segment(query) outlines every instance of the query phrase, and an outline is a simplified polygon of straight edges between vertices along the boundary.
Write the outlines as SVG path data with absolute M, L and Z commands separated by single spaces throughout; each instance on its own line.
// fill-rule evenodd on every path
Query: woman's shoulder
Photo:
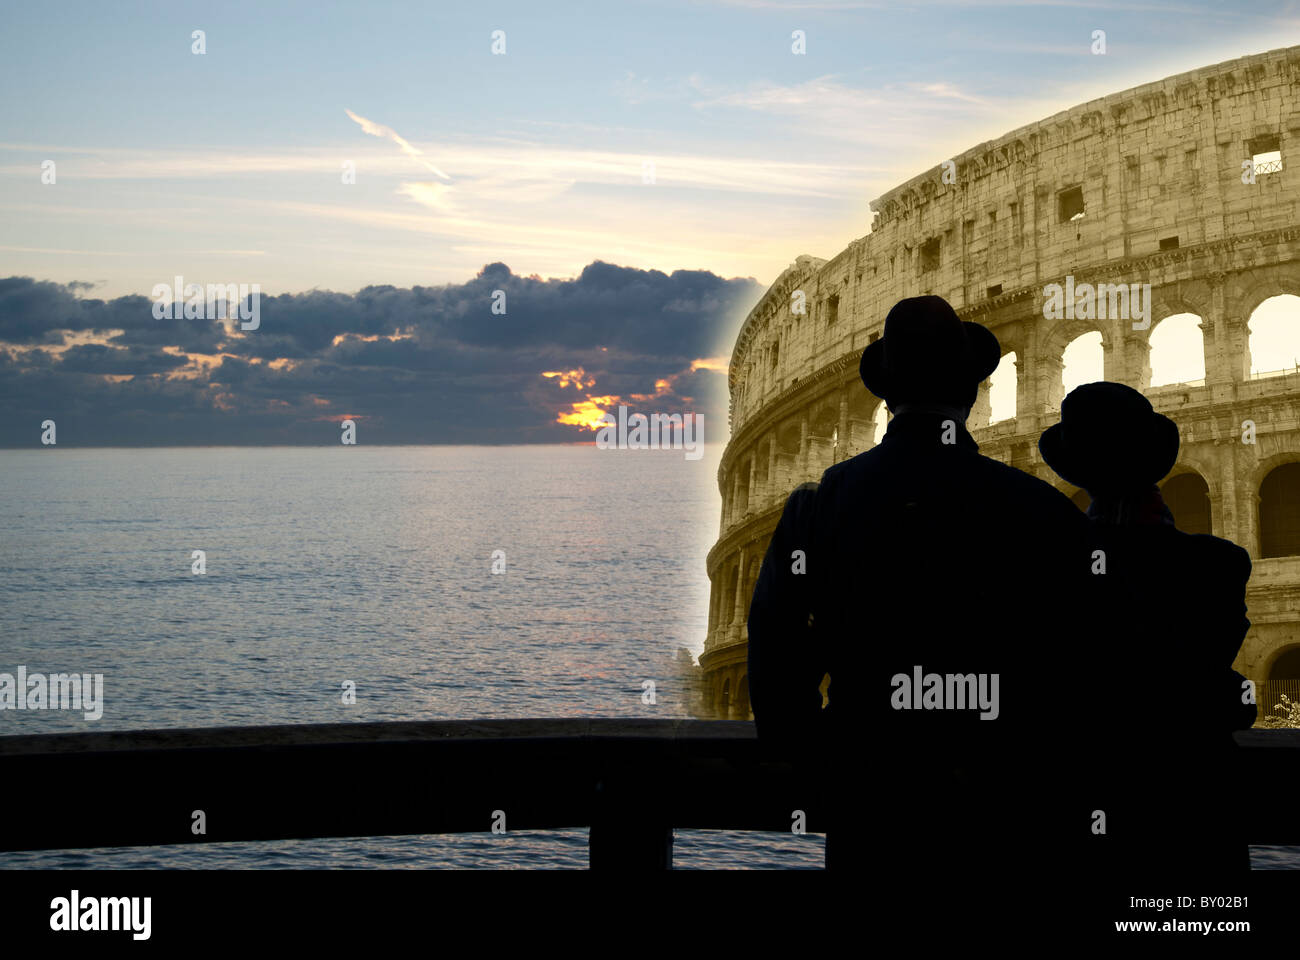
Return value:
M 1190 589 L 1199 584 L 1211 589 L 1224 585 L 1234 592 L 1243 589 L 1251 574 L 1252 562 L 1248 552 L 1233 542 L 1213 535 L 1188 533 L 1167 525 L 1123 528 L 1125 532 L 1144 541 L 1145 549 L 1141 549 L 1144 565 L 1160 567 L 1166 577 Z

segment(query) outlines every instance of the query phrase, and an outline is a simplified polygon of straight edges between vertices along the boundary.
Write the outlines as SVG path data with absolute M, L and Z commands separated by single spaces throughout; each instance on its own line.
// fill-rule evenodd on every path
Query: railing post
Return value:
M 589 836 L 589 865 L 592 870 L 617 871 L 647 871 L 672 869 L 673 832 L 671 825 L 666 822 L 662 806 L 657 802 L 656 791 L 633 779 L 603 777 L 597 781 L 593 820 Z

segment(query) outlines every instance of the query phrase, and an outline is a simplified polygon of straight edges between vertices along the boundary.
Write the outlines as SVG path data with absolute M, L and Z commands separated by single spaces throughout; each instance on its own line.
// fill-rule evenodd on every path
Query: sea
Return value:
M 487 718 L 690 716 L 690 692 L 674 664 L 681 647 L 698 656 L 706 632 L 709 587 L 704 560 L 719 531 L 718 446 L 692 461 L 680 451 L 610 450 L 578 445 L 76 449 L 0 450 L 0 671 L 103 673 L 105 703 L 98 721 L 68 710 L 0 711 L 0 735 L 247 725 Z M 417 868 L 586 869 L 587 830 L 568 830 L 226 843 L 0 853 L 0 869 Z M 825 839 L 817 834 L 677 830 L 673 846 L 676 869 L 820 869 Z M 1300 847 L 1251 847 L 1255 869 L 1300 869 Z M 646 679 L 656 681 L 655 704 L 642 702 Z M 346 704 L 340 690 L 354 681 L 356 703 Z
M 241 725 L 489 718 L 690 717 L 690 694 L 674 661 L 681 647 L 698 656 L 706 633 L 709 586 L 704 560 L 719 531 L 718 447 L 691 461 L 679 450 L 610 450 L 588 445 L 366 447 L 69 449 L 0 450 L 0 671 L 103 673 L 105 694 L 100 720 L 70 711 L 0 711 L 0 735 Z M 571 830 L 206 844 L 0 854 L 0 868 L 587 868 L 587 830 Z M 823 836 L 680 829 L 674 843 L 674 868 L 820 868 L 824 862 Z M 655 680 L 655 704 L 643 703 L 644 680 Z M 355 704 L 342 703 L 345 681 L 355 682 Z

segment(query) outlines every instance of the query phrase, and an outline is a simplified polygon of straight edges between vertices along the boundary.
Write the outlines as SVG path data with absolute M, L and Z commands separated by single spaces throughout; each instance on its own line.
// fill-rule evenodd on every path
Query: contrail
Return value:
M 423 159 L 422 151 L 415 147 L 389 127 L 375 123 L 344 108 L 347 115 L 362 128 L 365 133 L 378 137 L 390 139 L 398 144 L 403 153 L 416 159 L 432 172 L 443 179 L 450 181 L 450 177 L 434 165 Z

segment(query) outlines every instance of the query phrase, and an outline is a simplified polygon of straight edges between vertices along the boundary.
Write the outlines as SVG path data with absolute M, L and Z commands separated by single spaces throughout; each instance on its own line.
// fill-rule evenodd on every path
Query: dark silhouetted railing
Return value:
M 34 735 L 0 737 L 0 782 L 6 786 L 0 851 L 492 831 L 494 823 L 508 831 L 590 827 L 590 863 L 593 868 L 663 869 L 672 866 L 672 828 L 790 831 L 795 810 L 804 811 L 808 832 L 825 832 L 825 798 L 813 779 L 790 764 L 761 758 L 752 723 L 737 721 L 610 719 L 527 719 L 273 726 Z M 1265 798 L 1251 808 L 1250 838 L 1257 843 L 1300 843 L 1293 798 L 1300 778 L 1300 729 L 1238 733 L 1251 774 L 1277 786 L 1276 803 Z M 1151 745 L 1176 734 L 1166 729 L 1150 733 Z M 206 833 L 193 832 L 201 810 Z

